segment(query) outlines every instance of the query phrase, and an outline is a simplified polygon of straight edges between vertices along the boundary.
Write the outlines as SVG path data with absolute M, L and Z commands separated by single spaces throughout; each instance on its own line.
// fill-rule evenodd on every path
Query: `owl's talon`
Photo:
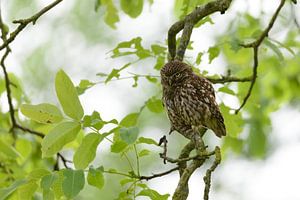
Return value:
M 166 135 L 164 135 L 160 140 L 158 144 L 160 147 L 163 143 L 163 153 L 161 153 L 159 154 L 162 159 L 163 157 L 163 163 L 166 164 L 167 150 L 167 144 L 168 142 L 166 138 Z
M 166 138 L 166 135 L 165 135 L 161 138 L 160 139 L 158 143 L 158 146 L 160 146 L 165 143 L 169 143 L 168 142 Z

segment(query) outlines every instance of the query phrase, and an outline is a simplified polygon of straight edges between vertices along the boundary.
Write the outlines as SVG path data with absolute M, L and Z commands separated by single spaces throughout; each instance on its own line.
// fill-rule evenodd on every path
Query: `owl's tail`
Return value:
M 223 121 L 215 120 L 213 120 L 210 127 L 208 128 L 212 129 L 216 136 L 220 137 L 221 138 L 222 136 L 226 136 L 226 128 Z
M 223 123 L 221 124 L 220 125 L 217 129 L 213 130 L 216 135 L 217 136 L 221 138 L 222 136 L 226 136 L 226 129 L 224 124 Z

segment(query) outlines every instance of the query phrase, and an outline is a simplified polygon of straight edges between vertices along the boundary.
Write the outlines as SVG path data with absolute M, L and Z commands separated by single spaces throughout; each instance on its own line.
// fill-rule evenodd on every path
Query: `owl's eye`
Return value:
M 179 78 L 180 77 L 180 73 L 176 73 L 178 74 L 175 74 L 175 78 Z

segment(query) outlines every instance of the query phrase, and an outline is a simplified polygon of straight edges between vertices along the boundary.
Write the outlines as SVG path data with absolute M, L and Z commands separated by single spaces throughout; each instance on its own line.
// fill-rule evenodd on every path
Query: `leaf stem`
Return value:
M 140 164 L 137 150 L 136 144 L 134 144 L 134 149 L 136 157 L 137 167 L 137 175 L 140 176 Z

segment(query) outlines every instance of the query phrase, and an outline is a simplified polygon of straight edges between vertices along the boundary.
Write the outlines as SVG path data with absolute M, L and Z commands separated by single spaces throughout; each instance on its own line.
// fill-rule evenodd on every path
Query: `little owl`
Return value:
M 201 127 L 211 129 L 219 137 L 226 136 L 226 131 L 223 118 L 215 99 L 215 95 L 214 90 L 210 82 L 206 79 L 195 74 L 190 66 L 178 60 L 174 60 L 167 63 L 161 70 L 161 80 L 163 91 L 163 103 L 166 109 L 171 125 L 170 133 L 175 130 L 190 140 L 194 140 L 199 137 L 198 131 Z

